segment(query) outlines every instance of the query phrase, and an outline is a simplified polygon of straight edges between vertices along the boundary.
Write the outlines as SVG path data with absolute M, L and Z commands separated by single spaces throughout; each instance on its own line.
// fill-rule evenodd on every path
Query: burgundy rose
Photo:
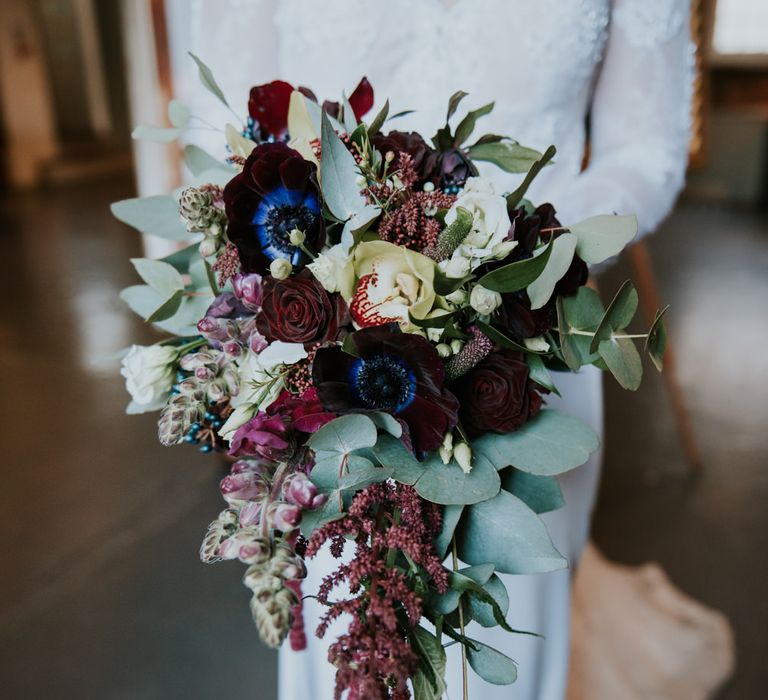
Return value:
M 227 237 L 237 248 L 243 272 L 256 272 L 266 274 L 272 261 L 278 258 L 288 260 L 295 266 L 302 266 L 309 259 L 303 250 L 291 243 L 290 234 L 296 228 L 305 234 L 304 247 L 316 252 L 320 251 L 325 241 L 325 231 L 321 208 L 320 190 L 317 181 L 317 169 L 315 164 L 305 160 L 299 153 L 282 143 L 266 143 L 256 147 L 247 158 L 242 170 L 226 186 L 223 195 L 228 222 Z
M 539 412 L 543 401 L 537 390 L 537 385 L 529 379 L 529 371 L 521 353 L 506 349 L 499 349 L 492 352 L 470 371 L 452 383 L 451 388 L 459 399 L 461 423 L 471 438 L 488 431 L 507 433 L 518 429 Z
M 373 146 L 383 155 L 390 151 L 396 154 L 405 153 L 411 157 L 411 162 L 421 181 L 432 179 L 435 175 L 438 162 L 438 152 L 427 144 L 421 135 L 411 132 L 392 131 L 387 134 L 378 133 L 373 138 Z
M 271 340 L 278 340 L 291 343 L 302 343 L 307 347 L 336 338 L 340 325 L 344 324 L 347 314 L 346 305 L 340 295 L 328 293 L 306 269 L 295 276 L 280 280 L 270 277 L 265 281 L 262 305 L 262 310 L 257 319 L 257 327 L 264 336 Z

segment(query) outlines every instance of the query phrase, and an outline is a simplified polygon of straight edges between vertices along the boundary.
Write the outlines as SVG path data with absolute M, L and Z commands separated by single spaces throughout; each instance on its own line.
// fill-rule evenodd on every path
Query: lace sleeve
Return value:
M 591 156 L 588 168 L 568 184 L 562 183 L 568 190 L 559 213 L 563 223 L 572 223 L 599 213 L 637 214 L 640 235 L 652 232 L 670 211 L 684 183 L 689 133 L 694 56 L 689 27 L 689 0 L 614 0 L 606 53 L 592 103 Z

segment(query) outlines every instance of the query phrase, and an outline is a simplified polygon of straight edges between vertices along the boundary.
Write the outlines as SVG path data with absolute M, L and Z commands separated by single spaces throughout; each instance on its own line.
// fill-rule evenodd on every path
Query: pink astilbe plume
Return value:
M 333 556 L 341 557 L 346 537 L 354 539 L 356 546 L 354 557 L 325 578 L 318 591 L 317 600 L 328 607 L 317 630 L 318 636 L 323 637 L 330 623 L 345 613 L 352 617 L 347 633 L 340 636 L 329 648 L 329 661 L 337 668 L 335 694 L 338 700 L 346 689 L 350 700 L 391 698 L 397 700 L 411 697 L 406 684 L 417 670 L 418 657 L 406 640 L 406 632 L 419 624 L 422 613 L 422 599 L 413 589 L 413 575 L 394 565 L 402 552 L 423 570 L 423 576 L 442 594 L 448 587 L 447 574 L 432 544 L 441 526 L 441 512 L 439 506 L 421 499 L 412 487 L 394 483 L 383 483 L 370 486 L 356 494 L 345 517 L 327 524 L 313 533 L 307 548 L 307 557 L 312 557 L 329 541 Z M 337 601 L 330 598 L 332 592 L 344 582 L 348 586 L 351 597 Z

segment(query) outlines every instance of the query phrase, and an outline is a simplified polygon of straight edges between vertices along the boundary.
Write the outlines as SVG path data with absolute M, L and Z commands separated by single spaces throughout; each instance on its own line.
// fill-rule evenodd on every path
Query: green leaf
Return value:
M 467 140 L 474 130 L 477 120 L 483 116 L 488 114 L 493 110 L 495 103 L 491 102 L 475 110 L 469 112 L 459 124 L 456 129 L 454 137 L 454 146 L 458 147 Z
M 459 90 L 452 95 L 449 99 L 447 111 L 446 122 L 450 121 L 451 118 L 455 112 L 458 107 L 460 103 L 469 93 Z
M 563 568 L 568 564 L 552 544 L 544 523 L 524 502 L 506 491 L 501 490 L 494 498 L 467 507 L 457 534 L 458 555 L 460 559 L 468 564 L 492 563 L 496 571 L 511 574 L 524 574 L 543 573 Z
M 214 170 L 220 170 L 235 175 L 235 170 L 225 162 L 214 157 L 198 146 L 192 144 L 186 146 L 184 150 L 185 163 L 193 175 L 197 176 L 207 171 Z
M 308 539 L 314 530 L 330 521 L 339 519 L 345 516 L 340 509 L 340 500 L 338 492 L 330 495 L 325 504 L 319 508 L 312 510 L 307 510 L 303 511 L 300 524 L 301 533 Z
M 599 446 L 597 435 L 586 423 L 574 417 L 552 409 L 546 409 L 515 432 L 505 434 L 487 433 L 471 443 L 473 454 L 483 456 L 497 469 L 513 466 L 520 470 L 539 475 L 557 475 L 584 464 Z
M 576 252 L 587 264 L 597 264 L 617 255 L 637 235 L 637 220 L 635 216 L 599 215 L 566 227 L 578 238 Z
M 174 99 L 168 103 L 168 116 L 172 125 L 178 129 L 183 129 L 187 126 L 190 116 L 190 112 L 189 108 L 178 100 Z
M 597 292 L 587 287 L 580 287 L 576 295 L 565 297 L 558 297 L 556 304 L 558 316 L 558 325 L 562 352 L 566 363 L 572 371 L 576 371 L 583 365 L 590 364 L 599 359 L 597 354 L 590 352 L 591 335 L 570 334 L 572 330 L 576 330 L 594 333 L 604 315 L 603 305 Z
M 537 514 L 554 511 L 565 505 L 561 489 L 556 477 L 531 474 L 514 468 L 507 468 L 501 474 L 502 488 L 520 499 Z
M 442 559 L 446 556 L 451 545 L 451 541 L 453 537 L 455 529 L 459 521 L 464 509 L 464 505 L 447 505 L 443 507 L 443 515 L 441 531 L 436 538 L 434 544 L 437 556 Z
M 391 467 L 393 471 L 393 478 L 400 483 L 412 486 L 424 473 L 423 467 L 400 440 L 390 435 L 385 434 L 379 436 L 377 443 L 371 450 L 381 464 Z
M 541 352 L 528 349 L 525 345 L 521 344 L 505 335 L 505 334 L 496 328 L 488 324 L 481 321 L 475 321 L 475 325 L 487 336 L 496 343 L 504 347 L 535 355 L 540 354 L 547 355 L 550 351 Z
M 209 67 L 193 53 L 189 52 L 190 55 L 197 65 L 199 70 L 199 78 L 203 85 L 226 106 L 229 107 L 228 103 L 222 91 L 218 85 Z
M 494 573 L 482 586 L 486 593 L 496 603 L 496 611 L 493 604 L 479 595 L 475 592 L 470 591 L 468 603 L 468 610 L 471 618 L 484 627 L 489 628 L 499 625 L 496 612 L 504 619 L 509 611 L 509 599 L 506 587 L 501 579 Z
M 386 100 L 384 105 L 372 121 L 367 132 L 369 138 L 373 138 L 381 129 L 386 120 L 389 110 L 389 100 Z
M 369 472 L 377 467 L 367 457 L 357 454 L 342 453 L 334 450 L 316 450 L 315 455 L 315 462 L 310 474 L 310 479 L 321 492 L 327 494 L 336 493 L 343 488 L 341 482 L 347 475 L 356 474 L 363 474 L 363 480 L 370 476 Z M 352 485 L 344 488 L 354 488 L 354 477 L 349 480 Z
M 446 505 L 471 504 L 491 498 L 501 489 L 499 476 L 493 465 L 481 455 L 473 455 L 471 470 L 467 475 L 453 459 L 446 466 L 437 454 L 433 454 L 422 463 L 424 472 L 414 484 L 415 489 L 424 498 L 432 502 Z
M 142 124 L 135 127 L 131 134 L 132 139 L 148 141 L 160 143 L 169 143 L 175 140 L 180 136 L 182 130 L 175 128 L 168 128 Z
M 446 689 L 445 682 L 446 654 L 438 638 L 433 634 L 424 628 L 417 626 L 411 630 L 411 642 L 420 659 L 419 669 L 423 680 L 419 680 L 419 673 L 414 680 L 415 700 L 440 700 Z
M 173 197 L 165 195 L 126 199 L 111 204 L 111 211 L 117 219 L 137 229 L 142 233 L 171 240 L 188 241 L 190 236 L 180 218 L 179 213 L 179 204 Z
M 361 212 L 367 204 L 356 183 L 358 168 L 353 156 L 339 138 L 324 111 L 322 115 L 321 137 L 323 157 L 321 161 L 321 173 L 322 189 L 325 202 L 331 212 L 341 221 L 346 221 L 355 214 Z
M 560 393 L 553 381 L 550 373 L 541 357 L 535 354 L 529 352 L 525 358 L 529 368 L 529 379 L 544 387 L 560 397 Z
M 666 329 L 662 319 L 669 306 L 657 312 L 653 323 L 648 333 L 645 343 L 644 349 L 649 355 L 651 360 L 658 371 L 662 371 L 663 367 L 663 360 L 666 348 Z
M 533 257 L 508 264 L 486 274 L 477 283 L 488 289 L 502 293 L 518 291 L 527 287 L 542 274 L 551 256 L 555 239 L 551 238 L 549 243 L 545 246 L 541 247 L 535 252 Z
M 379 483 L 385 481 L 391 477 L 392 473 L 392 468 L 378 466 L 362 467 L 358 464 L 354 462 L 355 467 L 350 469 L 339 481 L 339 490 L 352 490 L 356 491 L 364 488 L 374 483 Z
M 610 338 L 612 332 L 624 329 L 631 321 L 636 311 L 638 303 L 638 295 L 631 282 L 628 280 L 623 283 L 606 310 L 599 324 L 591 341 L 589 349 L 591 353 L 597 352 L 600 343 Z
M 174 252 L 160 259 L 160 261 L 170 264 L 182 274 L 188 272 L 191 261 L 199 256 L 199 249 L 198 244 L 194 244 Z
M 552 144 L 545 152 L 540 159 L 535 162 L 531 167 L 520 185 L 517 189 L 507 196 L 507 207 L 510 211 L 515 209 L 523 198 L 527 190 L 531 183 L 542 169 L 546 166 L 556 153 L 556 149 Z
M 167 298 L 179 290 L 183 290 L 185 286 L 181 274 L 171 265 L 163 261 L 143 258 L 132 258 L 131 262 L 139 275 L 149 286 L 160 294 L 163 298 Z
M 628 338 L 619 338 L 613 337 L 600 343 L 598 349 L 599 355 L 622 388 L 634 391 L 639 388 L 642 378 L 642 365 L 640 356 L 632 340 Z
M 146 319 L 149 323 L 154 323 L 167 320 L 174 316 L 180 308 L 183 296 L 183 290 L 177 290 Z
M 545 267 L 541 274 L 527 286 L 527 292 L 531 302 L 531 308 L 534 310 L 542 308 L 550 299 L 557 283 L 566 273 L 572 262 L 576 246 L 575 236 L 567 233 L 553 238 L 551 242 L 552 248 Z
M 534 162 L 541 158 L 542 154 L 533 149 L 527 148 L 514 141 L 505 140 L 505 141 L 488 142 L 475 144 L 468 149 L 468 154 L 473 160 L 490 162 L 509 173 L 521 173 L 529 171 Z
M 467 658 L 472 669 L 487 682 L 496 685 L 508 685 L 514 683 L 517 678 L 517 667 L 514 661 L 500 652 L 484 644 L 473 640 L 478 650 L 467 648 Z
M 473 273 L 461 278 L 450 277 L 444 274 L 439 267 L 434 267 L 434 279 L 433 286 L 436 294 L 440 296 L 445 296 L 455 291 L 474 278 Z
M 349 414 L 337 418 L 323 426 L 310 437 L 307 443 L 314 451 L 327 451 L 348 454 L 359 448 L 372 447 L 377 443 L 377 431 L 376 426 L 370 418 L 362 414 Z
M 493 574 L 494 568 L 492 564 L 484 564 L 476 566 L 463 568 L 457 571 L 449 571 L 449 589 L 443 594 L 436 596 L 432 599 L 432 607 L 442 615 L 448 615 L 458 608 L 460 598 L 462 594 L 469 590 L 476 584 L 485 584 Z
M 400 438 L 402 435 L 402 424 L 389 413 L 381 412 L 375 412 L 366 415 L 376 424 L 378 429 L 383 430 L 396 438 Z

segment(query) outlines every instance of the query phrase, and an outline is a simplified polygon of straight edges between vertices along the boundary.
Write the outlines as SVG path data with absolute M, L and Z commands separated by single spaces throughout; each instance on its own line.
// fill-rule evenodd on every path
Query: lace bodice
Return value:
M 693 57 L 688 28 L 688 0 L 322 0 L 191 0 L 171 2 L 171 26 L 186 17 L 190 33 L 175 42 L 198 53 L 209 63 L 236 107 L 244 110 L 250 85 L 277 77 L 312 88 L 320 98 L 337 99 L 343 90 L 350 91 L 364 73 L 376 89 L 378 107 L 388 96 L 394 112 L 411 108 L 417 112 L 392 123 L 394 128 L 419 130 L 429 136 L 443 122 L 447 98 L 459 88 L 471 94 L 463 105 L 479 106 L 495 99 L 496 109 L 481 121 L 482 132 L 501 133 L 542 151 L 552 142 L 559 148 L 556 165 L 546 169 L 531 191 L 532 199 L 553 201 L 565 224 L 600 212 L 637 213 L 642 232 L 651 231 L 668 212 L 684 181 Z M 192 65 L 179 61 L 177 88 L 192 97 Z M 591 111 L 591 165 L 581 173 L 585 139 L 585 116 Z M 193 98 L 196 113 L 205 103 Z M 514 186 L 516 178 L 508 176 L 508 187 Z

